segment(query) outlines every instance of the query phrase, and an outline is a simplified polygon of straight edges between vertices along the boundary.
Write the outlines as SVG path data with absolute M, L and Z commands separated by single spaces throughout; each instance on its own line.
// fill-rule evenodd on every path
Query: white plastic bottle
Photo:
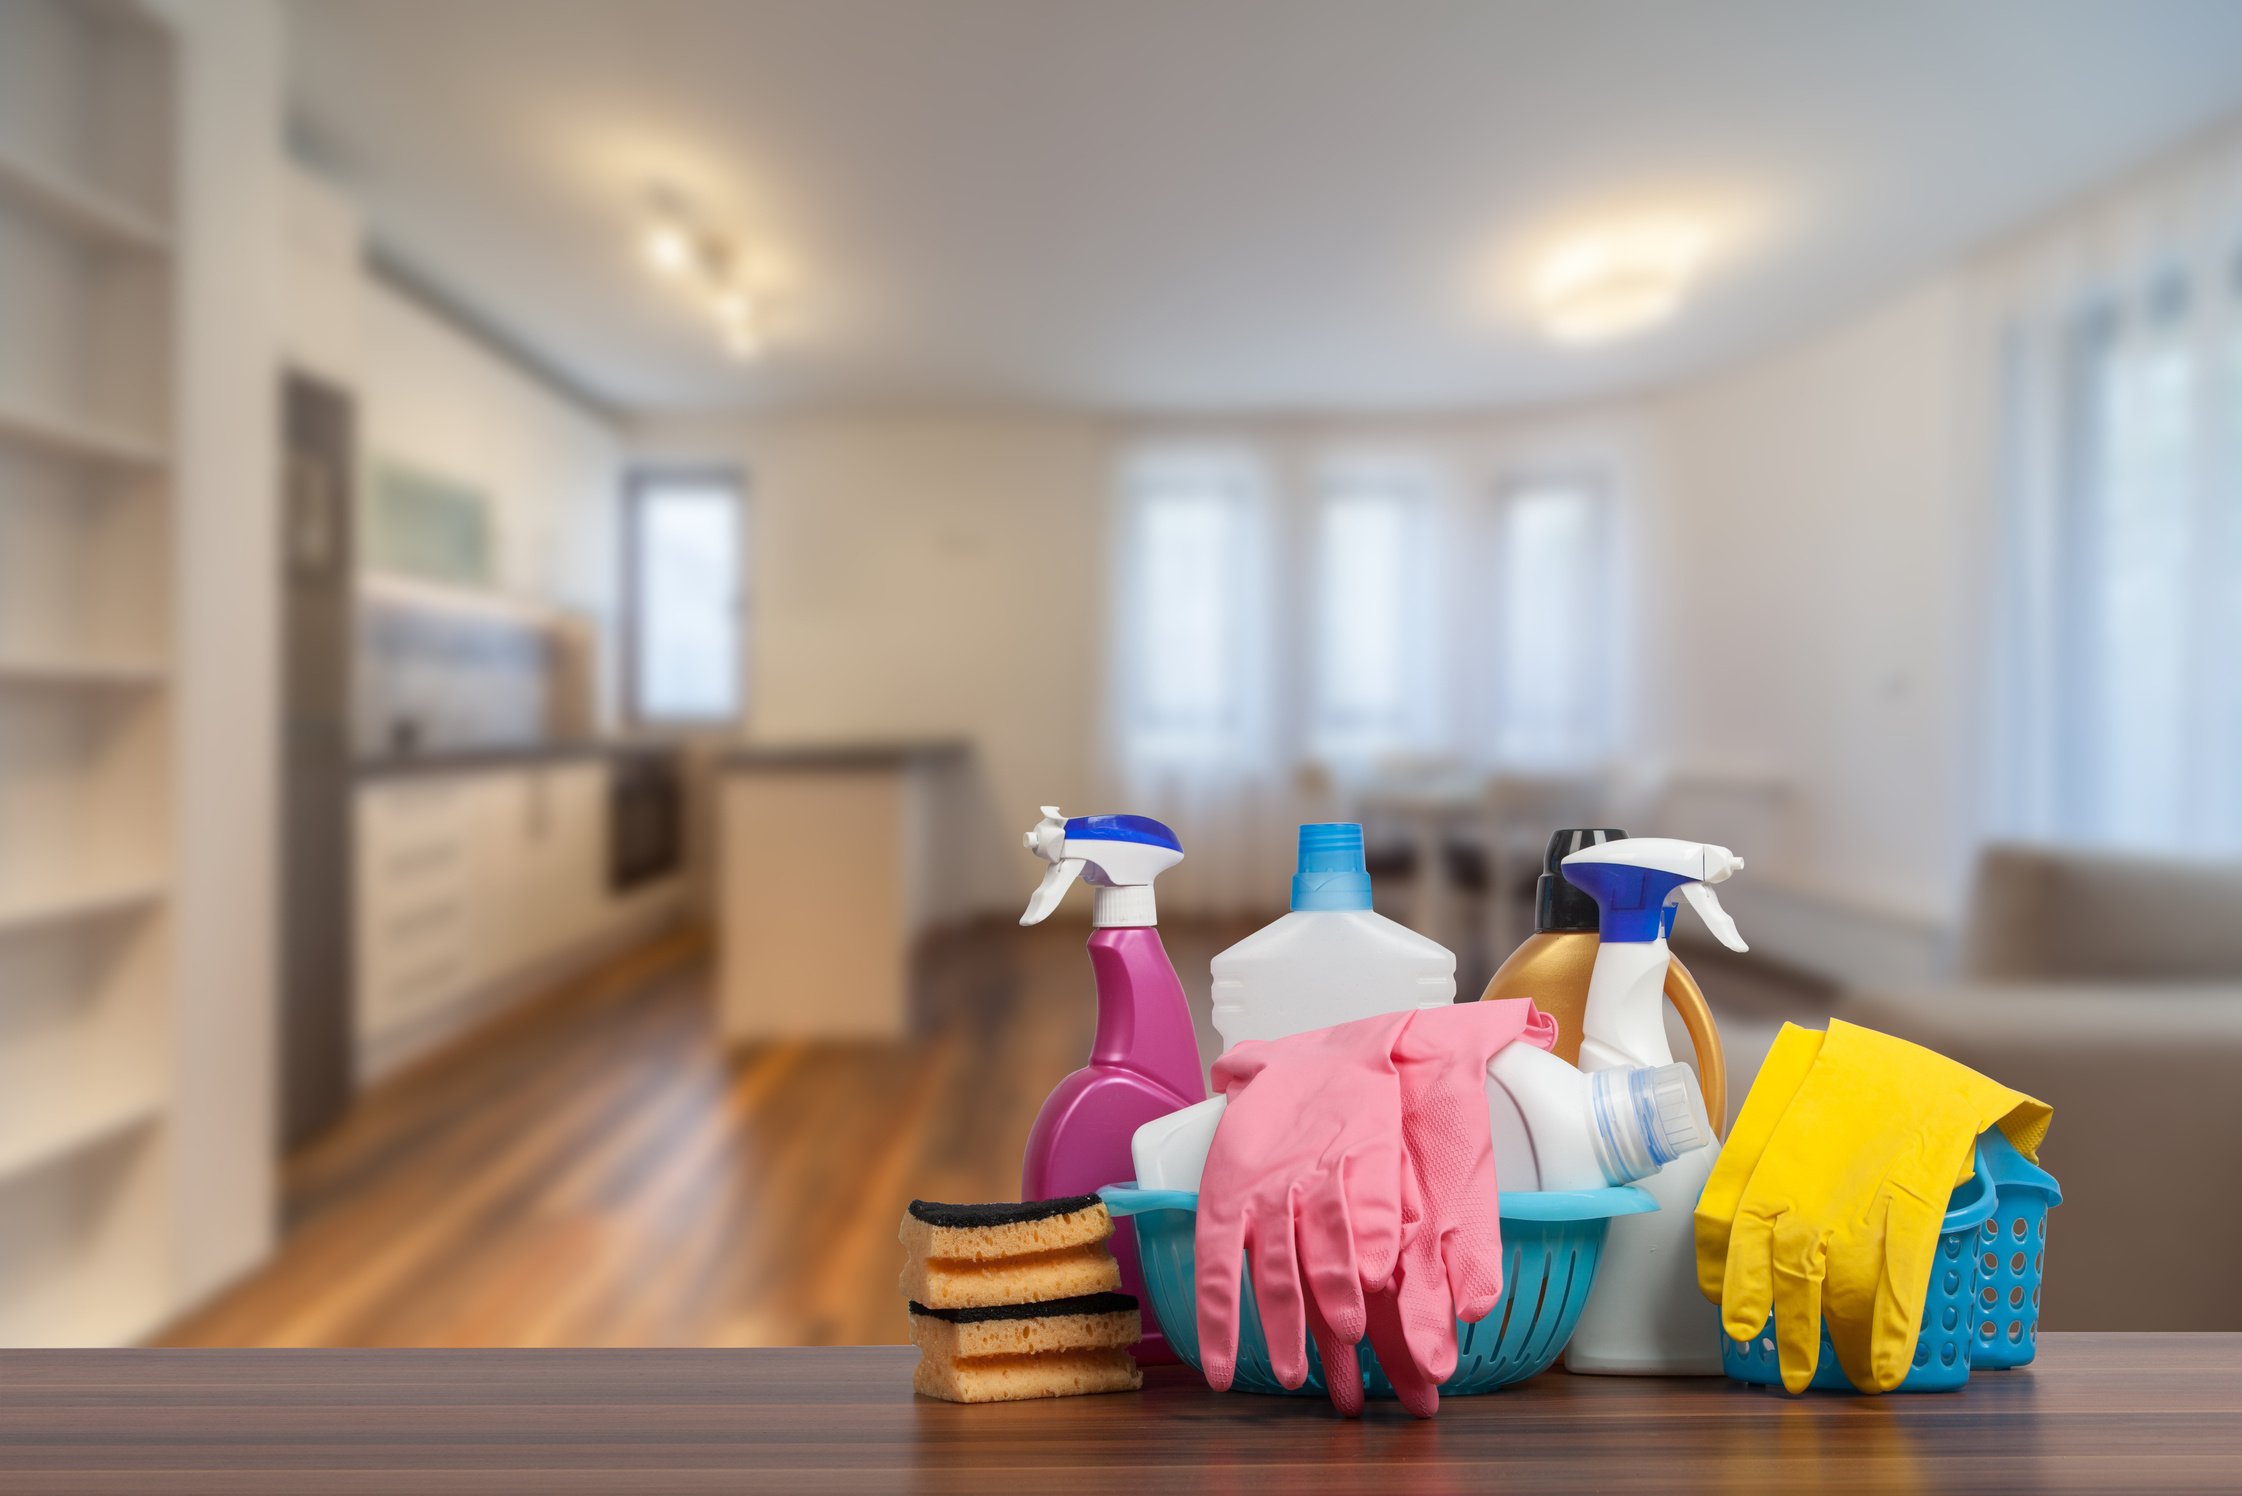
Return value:
M 1725 847 L 1660 838 L 1627 838 L 1581 849 L 1563 859 L 1563 876 L 1598 902 L 1599 943 L 1583 1012 L 1582 1070 L 1669 1064 L 1674 1058 L 1663 1026 L 1663 986 L 1670 959 L 1667 941 L 1678 904 L 1686 900 L 1723 944 L 1739 952 L 1747 947 L 1711 888 L 1742 868 L 1744 862 Z M 1718 1312 L 1698 1291 L 1692 1212 L 1719 1153 L 1716 1145 L 1688 1155 L 1643 1186 L 1658 1200 L 1658 1213 L 1613 1220 L 1588 1302 L 1566 1352 L 1567 1369 L 1576 1373 L 1635 1375 L 1717 1375 L 1720 1371 Z
M 1694 1073 L 1684 1064 L 1616 1068 L 1585 1074 L 1555 1055 L 1525 1042 L 1508 1044 L 1489 1064 L 1487 1090 L 1493 1147 L 1499 1185 L 1506 1191 L 1592 1189 L 1646 1179 L 1683 1154 L 1704 1148 L 1712 1136 L 1699 1125 L 1704 1110 Z
M 1359 824 L 1302 824 L 1291 892 L 1291 912 L 1212 958 L 1212 1018 L 1226 1049 L 1246 1040 L 1269 1040 L 1384 1013 L 1445 1006 L 1454 1002 L 1456 959 L 1444 946 L 1373 911 Z
M 1489 1063 L 1486 1090 L 1498 1186 L 1505 1191 L 1592 1189 L 1646 1179 L 1680 1156 L 1705 1147 L 1712 1135 L 1698 1123 L 1704 1113 L 1694 1073 L 1685 1065 L 1615 1068 L 1589 1075 L 1530 1043 L 1512 1042 Z M 1227 1097 L 1218 1096 L 1140 1125 L 1131 1141 L 1135 1176 L 1141 1188 L 1196 1191 Z

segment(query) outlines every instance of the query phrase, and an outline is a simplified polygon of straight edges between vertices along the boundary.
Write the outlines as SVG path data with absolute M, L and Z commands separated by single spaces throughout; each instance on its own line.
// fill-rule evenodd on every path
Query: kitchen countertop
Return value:
M 739 772 L 810 769 L 894 769 L 960 758 L 970 752 L 970 744 L 965 738 L 855 742 L 743 744 L 726 751 L 719 760 L 726 771 Z
M 348 1492 L 971 1492 L 976 1496 L 1213 1491 L 1306 1492 L 1783 1492 L 1898 1490 L 2085 1492 L 2235 1489 L 2242 1476 L 2242 1335 L 2051 1334 L 2029 1370 L 1979 1373 L 1959 1394 L 1881 1397 L 1813 1393 L 1798 1399 L 1722 1381 L 1570 1377 L 1558 1371 L 1487 1397 L 1449 1399 L 1437 1420 L 1421 1424 L 1378 1402 L 1361 1422 L 1340 1421 L 1319 1400 L 1212 1394 L 1185 1368 L 1154 1368 L 1143 1393 L 968 1407 L 913 1396 L 913 1349 L 436 1351 L 21 1351 L 0 1353 L 0 1487 L 43 1491 Z
M 664 752 L 666 745 L 609 739 L 548 742 L 496 747 L 426 749 L 357 760 L 356 775 L 363 780 L 499 770 L 581 760 L 610 758 L 627 754 Z

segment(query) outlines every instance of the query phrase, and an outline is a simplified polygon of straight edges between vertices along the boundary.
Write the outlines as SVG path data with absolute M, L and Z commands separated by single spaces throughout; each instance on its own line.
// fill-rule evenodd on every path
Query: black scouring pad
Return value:
M 1096 1315 L 1132 1311 L 1138 1307 L 1138 1300 L 1132 1295 L 1114 1291 L 1029 1303 L 946 1309 L 930 1308 L 915 1301 L 909 1303 L 909 1313 L 959 1324 L 1004 1320 L 1079 1315 Z
M 1100 1198 L 1092 1194 L 1035 1201 L 953 1204 L 913 1200 L 908 1207 L 911 1216 L 932 1226 L 964 1229 L 1019 1224 L 1062 1216 L 1097 1205 Z

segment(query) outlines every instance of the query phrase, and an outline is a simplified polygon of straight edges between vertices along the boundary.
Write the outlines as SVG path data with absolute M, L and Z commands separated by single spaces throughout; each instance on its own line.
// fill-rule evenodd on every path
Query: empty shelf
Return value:
M 0 655 L 0 688 L 80 688 L 102 690 L 138 688 L 161 683 L 166 672 L 161 662 L 152 659 L 11 655 Z
M 134 879 L 116 879 L 31 898 L 13 898 L 0 903 L 0 937 L 134 910 L 157 902 L 165 892 L 162 880 L 152 876 Z
M 0 441 L 53 456 L 133 470 L 159 469 L 166 459 L 160 445 L 141 437 L 108 430 L 71 418 L 0 405 Z
M 144 1090 L 118 1093 L 86 1103 L 80 1108 L 40 1118 L 34 1125 L 10 1128 L 8 1136 L 0 1137 L 0 1184 L 87 1151 L 148 1125 L 159 1117 L 162 1107 L 160 1095 L 152 1086 Z
M 135 208 L 97 190 L 70 181 L 50 169 L 35 164 L 11 150 L 0 150 L 0 198 L 40 217 L 88 244 L 149 254 L 166 251 L 171 239 L 163 226 Z

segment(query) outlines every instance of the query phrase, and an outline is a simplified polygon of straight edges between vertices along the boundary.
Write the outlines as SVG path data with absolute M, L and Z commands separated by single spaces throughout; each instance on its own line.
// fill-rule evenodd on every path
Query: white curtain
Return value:
M 1276 521 L 1266 466 L 1250 451 L 1218 445 L 1138 452 L 1122 468 L 1116 517 L 1110 730 L 1100 736 L 1116 753 L 1107 771 L 1119 790 L 1116 809 L 1153 816 L 1175 827 L 1185 844 L 1185 861 L 1162 879 L 1162 900 L 1174 907 L 1222 913 L 1267 909 L 1276 897 L 1270 887 L 1291 832 L 1291 790 L 1275 724 L 1279 704 L 1273 643 Z
M 1447 765 L 1468 774 L 1503 768 L 1594 770 L 1611 751 L 1617 628 L 1609 628 L 1617 506 L 1608 470 L 1509 464 L 1452 445 L 1339 439 L 1311 443 L 1281 435 L 1223 445 L 1150 445 L 1123 461 L 1118 495 L 1109 732 L 1116 807 L 1169 820 L 1185 841 L 1186 861 L 1162 881 L 1169 906 L 1208 912 L 1264 911 L 1283 897 L 1297 821 L 1350 814 L 1351 791 L 1372 776 Z
M 2242 854 L 2242 138 L 2225 139 L 1989 259 L 1981 279 L 1998 382 L 1992 657 L 1986 773 L 1991 835 L 2073 844 L 2216 855 Z

